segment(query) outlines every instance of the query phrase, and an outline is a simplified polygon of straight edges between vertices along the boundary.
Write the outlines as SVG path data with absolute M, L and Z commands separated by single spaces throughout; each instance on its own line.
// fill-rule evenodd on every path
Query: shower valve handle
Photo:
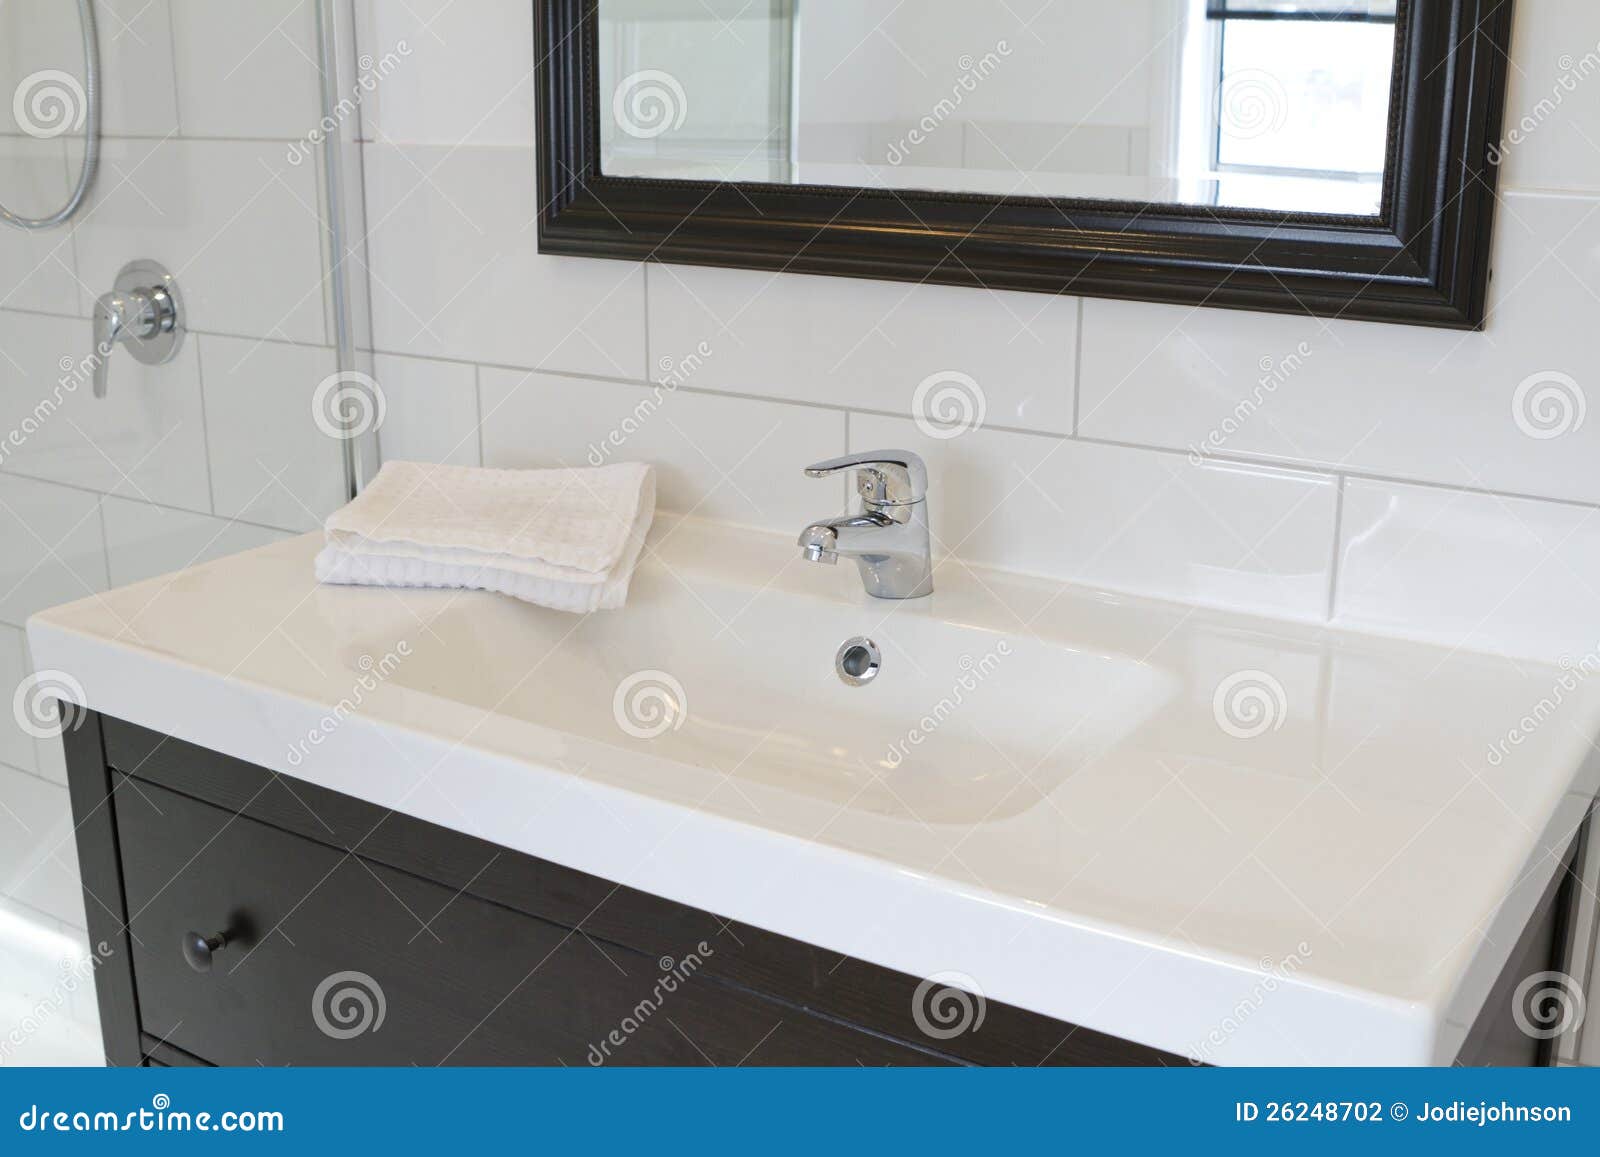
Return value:
M 133 358 L 144 365 L 161 365 L 173 360 L 181 348 L 185 331 L 182 301 L 174 277 L 154 261 L 135 261 L 126 266 L 118 275 L 114 289 L 96 300 L 93 323 L 94 348 L 89 359 L 93 370 L 93 391 L 96 398 L 106 397 L 111 357 L 118 344 L 125 345 Z

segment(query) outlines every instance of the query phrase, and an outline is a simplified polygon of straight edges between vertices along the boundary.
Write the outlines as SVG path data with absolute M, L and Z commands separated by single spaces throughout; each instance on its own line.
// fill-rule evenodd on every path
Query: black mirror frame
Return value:
M 597 54 L 598 0 L 535 0 L 538 94 L 539 246 L 542 253 L 824 274 L 1270 311 L 1469 329 L 1484 323 L 1513 0 L 1400 0 L 1396 71 L 1384 213 L 1375 219 L 1113 202 L 621 178 L 601 173 Z

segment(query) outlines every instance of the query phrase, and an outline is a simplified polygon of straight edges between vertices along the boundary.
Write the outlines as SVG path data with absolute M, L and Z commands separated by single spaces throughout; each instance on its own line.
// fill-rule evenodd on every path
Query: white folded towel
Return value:
M 327 544 L 316 559 L 316 576 L 320 582 L 372 586 L 474 589 L 494 591 L 557 610 L 579 613 L 622 607 L 655 510 L 654 468 L 644 464 L 618 464 L 595 469 L 501 470 L 397 462 L 387 463 L 357 499 L 334 514 L 325 523 Z

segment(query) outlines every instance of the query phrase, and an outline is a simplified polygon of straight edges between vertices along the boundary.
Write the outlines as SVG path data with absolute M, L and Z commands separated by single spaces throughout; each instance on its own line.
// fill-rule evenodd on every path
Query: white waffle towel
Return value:
M 387 463 L 360 496 L 325 522 L 327 544 L 316 559 L 316 578 L 325 583 L 395 587 L 421 587 L 489 590 L 562 611 L 578 613 L 621 608 L 655 511 L 654 468 L 644 464 L 618 464 L 595 469 L 503 470 L 396 462 Z

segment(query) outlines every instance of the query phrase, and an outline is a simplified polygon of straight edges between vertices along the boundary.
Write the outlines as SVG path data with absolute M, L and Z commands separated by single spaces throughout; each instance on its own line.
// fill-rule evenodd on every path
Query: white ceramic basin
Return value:
M 960 972 L 989 997 L 1161 1048 L 1226 1063 L 1432 1063 L 1451 1059 L 1595 790 L 1600 680 L 1575 679 L 1552 714 L 1538 709 L 1571 674 L 1551 667 L 1119 596 L 943 564 L 932 599 L 892 604 L 866 598 L 853 568 L 806 565 L 788 539 L 662 519 L 625 610 L 578 619 L 486 594 L 317 587 L 311 536 L 57 609 L 29 625 L 36 664 L 71 673 L 89 706 L 266 767 L 594 874 L 910 973 Z M 881 674 L 867 687 L 846 687 L 833 670 L 841 641 L 871 636 L 883 650 Z

